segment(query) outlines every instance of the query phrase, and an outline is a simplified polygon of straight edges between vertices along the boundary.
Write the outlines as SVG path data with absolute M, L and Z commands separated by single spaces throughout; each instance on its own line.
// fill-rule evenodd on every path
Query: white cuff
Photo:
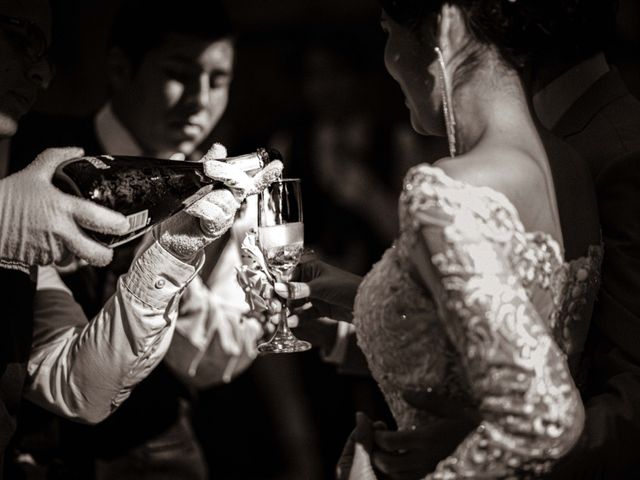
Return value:
M 136 259 L 126 275 L 122 279 L 122 284 L 132 295 L 145 304 L 155 309 L 165 309 L 173 297 L 188 285 L 202 267 L 204 260 L 204 254 L 200 252 L 195 262 L 196 266 L 183 262 L 165 250 L 156 240 L 144 251 Z

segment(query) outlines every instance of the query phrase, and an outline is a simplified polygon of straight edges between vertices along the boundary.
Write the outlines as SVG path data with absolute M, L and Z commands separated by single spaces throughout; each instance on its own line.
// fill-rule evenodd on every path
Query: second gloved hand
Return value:
M 124 216 L 84 199 L 69 195 L 57 189 L 51 181 L 57 167 L 64 161 L 84 155 L 80 148 L 56 148 L 43 151 L 28 167 L 0 181 L 0 266 L 27 272 L 31 266 L 55 263 L 70 259 L 73 255 L 94 265 L 103 266 L 111 261 L 113 251 L 88 237 L 82 229 L 111 234 L 124 234 L 129 228 L 128 222 Z
M 253 177 L 248 176 L 244 171 L 233 165 L 217 160 L 226 157 L 226 149 L 217 143 L 204 157 L 205 171 L 209 177 L 225 184 L 227 188 L 214 190 L 188 208 L 165 221 L 159 227 L 158 238 L 161 245 L 180 260 L 189 261 L 203 248 L 221 236 L 232 226 L 238 209 L 246 197 L 261 191 L 280 177 L 283 168 L 281 162 L 273 161 Z

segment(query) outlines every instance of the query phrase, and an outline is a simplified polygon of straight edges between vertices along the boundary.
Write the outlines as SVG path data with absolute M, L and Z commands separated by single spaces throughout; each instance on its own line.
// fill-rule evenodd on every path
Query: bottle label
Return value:
M 144 210 L 127 216 L 126 218 L 129 223 L 129 230 L 125 233 L 130 233 L 135 231 L 141 228 L 146 227 L 149 222 L 149 213 L 148 208 Z

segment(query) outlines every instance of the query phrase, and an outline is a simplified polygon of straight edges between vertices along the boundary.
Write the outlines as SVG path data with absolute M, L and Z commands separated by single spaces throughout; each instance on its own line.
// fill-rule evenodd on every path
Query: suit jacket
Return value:
M 595 181 L 607 166 L 611 165 L 626 154 L 640 151 L 640 102 L 628 90 L 617 70 L 612 69 L 595 83 L 577 100 L 552 129 L 553 133 L 568 142 L 588 163 Z
M 597 81 L 570 109 L 560 120 L 553 132 L 563 138 L 579 152 L 588 162 L 595 183 L 605 251 L 602 269 L 602 287 L 595 307 L 585 360 L 590 365 L 588 384 L 583 398 L 587 412 L 585 431 L 576 448 L 555 471 L 555 478 L 640 478 L 640 458 L 637 451 L 640 441 L 640 102 L 631 95 L 617 72 L 612 70 Z

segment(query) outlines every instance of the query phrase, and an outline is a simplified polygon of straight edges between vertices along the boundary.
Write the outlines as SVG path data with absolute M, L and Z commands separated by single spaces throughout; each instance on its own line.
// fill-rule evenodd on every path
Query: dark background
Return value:
M 397 224 L 395 203 L 402 177 L 411 164 L 434 160 L 444 154 L 442 142 L 423 138 L 412 132 L 400 90 L 383 69 L 384 36 L 379 28 L 379 8 L 375 1 L 349 0 L 228 0 L 227 5 L 238 32 L 235 71 L 229 107 L 213 137 L 228 146 L 231 154 L 243 153 L 262 145 L 277 146 L 286 154 L 288 171 L 303 178 L 305 194 L 305 219 L 307 240 L 325 259 L 362 275 L 391 243 Z M 346 437 L 353 427 L 355 410 L 363 410 L 375 418 L 389 419 L 373 381 L 363 378 L 340 376 L 313 352 L 298 355 L 263 358 L 233 384 L 203 391 L 193 419 L 210 463 L 213 479 L 283 478 L 310 479 L 330 478 Z M 48 92 L 42 96 L 35 109 L 44 113 L 83 116 L 95 112 L 107 97 L 104 60 L 108 27 L 119 2 L 114 0 L 56 0 L 54 4 L 54 37 L 53 56 L 58 72 Z M 640 95 L 640 1 L 621 0 L 616 38 L 612 38 L 607 56 L 620 70 L 633 93 Z M 313 141 L 321 125 L 333 132 L 350 132 L 329 157 L 320 155 Z M 278 376 L 289 379 L 279 383 Z

